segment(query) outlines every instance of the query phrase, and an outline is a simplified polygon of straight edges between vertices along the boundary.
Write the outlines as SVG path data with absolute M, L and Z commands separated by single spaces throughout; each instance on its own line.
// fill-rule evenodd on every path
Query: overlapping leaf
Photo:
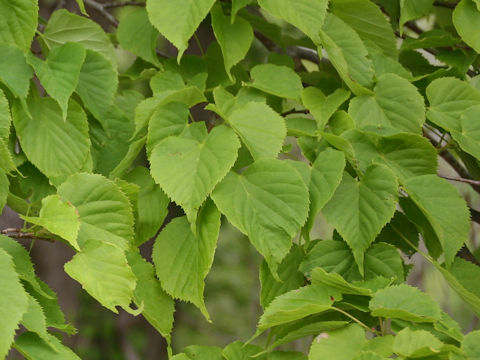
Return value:
M 150 157 L 151 169 L 152 176 L 170 198 L 184 209 L 190 222 L 194 225 L 198 210 L 215 186 L 227 173 L 234 164 L 240 144 L 233 130 L 225 126 L 215 127 L 208 135 L 204 123 L 193 123 L 183 136 L 169 136 L 155 146 Z
M 241 174 L 230 172 L 212 193 L 212 197 L 220 211 L 227 216 L 228 220 L 241 231 L 249 236 L 251 242 L 264 257 L 274 275 L 278 277 L 276 273 L 277 265 L 287 254 L 291 246 L 293 237 L 304 223 L 307 217 L 308 207 L 309 202 L 307 189 L 299 173 L 292 167 L 286 163 L 279 160 L 267 159 L 257 161 Z
M 270 64 L 261 64 L 252 68 L 250 73 L 253 82 L 250 86 L 262 91 L 279 97 L 295 99 L 299 99 L 303 88 L 300 77 L 290 68 L 286 66 Z
M 368 168 L 362 179 L 358 181 L 351 177 L 348 173 L 344 173 L 342 181 L 331 199 L 326 205 L 323 211 L 329 223 L 334 226 L 351 248 L 360 271 L 363 275 L 363 266 L 364 252 L 374 240 L 386 223 L 390 220 L 394 213 L 397 199 L 397 182 L 393 173 L 384 166 L 375 165 Z
M 14 94 L 16 96 L 23 98 L 27 97 L 31 78 L 33 74 L 31 67 L 26 62 L 25 54 L 17 46 L 1 43 L 0 44 L 0 51 L 3 55 L 0 58 L 0 81 L 4 83 Z
M 204 280 L 212 264 L 220 226 L 220 214 L 212 201 L 208 200 L 199 212 L 196 236 L 192 233 L 191 228 L 186 217 L 177 218 L 171 221 L 160 234 L 155 243 L 152 257 L 155 265 L 156 273 L 161 282 L 163 289 L 173 297 L 192 302 L 200 309 L 205 317 L 210 319 L 203 298 Z
M 2 16 L 0 19 L 0 43 L 5 43 L 17 46 L 23 50 L 29 49 L 37 27 L 38 7 L 38 0 L 0 0 L 0 12 Z

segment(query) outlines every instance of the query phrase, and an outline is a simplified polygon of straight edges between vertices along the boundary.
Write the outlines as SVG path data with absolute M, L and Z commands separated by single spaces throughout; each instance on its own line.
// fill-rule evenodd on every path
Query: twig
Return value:
M 480 181 L 470 179 L 459 177 L 454 177 L 439 175 L 441 177 L 448 180 L 460 182 L 466 183 L 471 185 L 480 186 Z
M 309 110 L 308 109 L 304 109 L 300 110 L 293 109 L 282 113 L 281 116 L 285 116 L 293 114 L 309 114 Z
M 94 0 L 84 0 L 84 3 L 92 8 L 96 10 L 110 23 L 115 27 L 118 27 L 119 23 L 117 19 L 111 14 L 107 11 L 104 5 L 99 3 Z
M 126 6 L 136 6 L 143 7 L 145 6 L 145 2 L 127 1 L 123 2 L 117 2 L 103 3 L 103 7 L 106 9 L 111 8 L 116 8 Z
M 9 237 L 17 239 L 25 239 L 40 240 L 54 243 L 54 240 L 50 238 L 45 238 L 37 236 L 35 234 L 28 232 L 24 232 L 20 229 L 16 228 L 7 228 L 0 231 L 1 234 L 6 236 Z

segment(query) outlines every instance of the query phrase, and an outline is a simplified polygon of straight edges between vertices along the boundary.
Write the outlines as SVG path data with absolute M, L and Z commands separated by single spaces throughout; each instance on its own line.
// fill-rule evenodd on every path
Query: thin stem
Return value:
M 281 116 L 285 116 L 293 114 L 309 114 L 309 110 L 308 109 L 304 109 L 300 110 L 293 109 L 282 113 Z
M 118 27 L 119 23 L 117 19 L 111 14 L 107 11 L 104 5 L 99 3 L 94 0 L 84 0 L 84 3 L 96 10 L 111 24 L 115 27 Z
M 435 265 L 435 261 L 427 254 L 421 250 L 415 245 L 406 237 L 403 234 L 403 233 L 398 230 L 394 225 L 390 223 L 390 227 L 410 246 L 417 252 L 420 254 L 431 263 L 434 265 Z
M 369 327 L 358 319 L 352 315 L 341 309 L 336 307 L 331 307 L 331 309 L 341 313 L 349 318 L 358 324 L 363 327 L 368 331 L 376 334 L 378 332 L 374 329 Z
M 464 178 L 460 177 L 454 177 L 439 175 L 441 177 L 447 180 L 455 181 L 469 184 L 471 185 L 480 186 L 480 181 L 469 179 Z
M 194 37 L 195 41 L 197 45 L 202 56 L 205 56 L 205 52 L 199 39 L 196 33 L 195 32 Z

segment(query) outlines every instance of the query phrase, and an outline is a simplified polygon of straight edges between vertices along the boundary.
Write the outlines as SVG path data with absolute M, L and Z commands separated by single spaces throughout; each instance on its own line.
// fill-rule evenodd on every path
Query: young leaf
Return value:
M 159 35 L 158 31 L 153 27 L 148 18 L 147 12 L 143 7 L 130 13 L 124 18 L 120 22 L 117 33 L 117 38 L 121 46 L 125 49 L 130 51 L 145 60 L 159 67 L 160 65 L 156 52 L 156 48 Z
M 57 195 L 51 195 L 42 199 L 42 207 L 40 210 L 39 217 L 22 217 L 27 221 L 33 224 L 40 225 L 52 233 L 64 238 L 75 250 L 79 251 L 80 249 L 77 240 L 80 224 L 79 214 L 77 210 L 71 203 L 65 202 Z
M 80 230 L 77 239 L 79 245 L 82 250 L 86 241 L 90 239 L 94 239 L 109 243 L 119 248 L 127 249 L 133 241 L 133 215 L 128 198 L 124 194 L 114 183 L 100 175 L 94 174 L 80 173 L 72 176 L 58 188 L 58 193 L 62 199 L 73 204 L 77 210 L 80 216 Z
M 309 355 L 309 360 L 321 360 L 325 359 L 336 360 L 342 360 L 353 359 L 360 352 L 367 342 L 365 338 L 365 332 L 358 324 L 351 324 L 343 328 L 322 333 L 313 340 Z
M 102 124 L 104 124 L 103 117 L 106 116 L 113 102 L 114 95 L 117 89 L 118 81 L 117 77 L 118 75 L 116 70 L 110 61 L 102 53 L 91 50 L 87 50 L 85 60 L 80 72 L 78 84 L 75 91 L 79 95 L 85 106 Z
M 415 87 L 409 81 L 394 74 L 385 74 L 379 78 L 372 96 L 360 96 L 355 98 L 350 101 L 349 110 L 349 114 L 355 121 L 358 128 L 362 129 L 370 126 L 377 128 L 393 128 L 403 132 L 412 132 L 417 134 L 421 134 L 421 128 L 425 120 L 425 115 L 424 100 Z
M 373 85 L 373 78 L 374 72 L 371 61 L 367 56 L 368 52 L 362 41 L 356 32 L 347 24 L 333 14 L 327 14 L 324 25 L 320 33 L 321 42 L 331 61 L 342 79 L 352 91 L 355 95 L 367 95 L 371 92 L 367 89 Z
M 24 289 L 19 280 L 18 275 L 15 270 L 13 259 L 9 254 L 0 248 L 0 318 L 2 319 L 0 323 L 0 332 L 3 336 L 0 336 L 0 358 L 5 358 L 12 343 L 17 326 L 28 307 L 28 299 Z
M 213 261 L 220 225 L 220 214 L 211 200 L 207 201 L 198 214 L 198 223 L 195 236 L 192 232 L 186 217 L 177 218 L 171 221 L 159 235 L 154 245 L 152 258 L 155 265 L 157 275 L 164 290 L 173 297 L 192 302 L 199 308 L 204 316 L 209 320 L 209 315 L 203 298 L 204 280 L 209 271 Z
M 230 16 L 224 15 L 221 6 L 218 4 L 213 7 L 211 11 L 212 25 L 215 36 L 221 48 L 224 59 L 225 69 L 232 79 L 231 68 L 245 58 L 254 38 L 253 30 L 249 22 L 241 18 L 237 17 L 234 22 L 231 22 Z
M 275 16 L 283 19 L 300 29 L 316 43 L 320 43 L 319 32 L 324 22 L 328 4 L 328 0 L 284 0 L 280 1 L 274 0 L 259 0 L 259 5 L 271 14 Z
M 84 289 L 101 304 L 115 313 L 118 313 L 116 306 L 119 306 L 128 312 L 133 312 L 129 307 L 133 297 L 136 284 L 136 279 L 134 274 L 127 261 L 124 251 L 117 247 L 108 243 L 97 240 L 88 240 L 82 247 L 82 251 L 78 253 L 68 262 L 64 266 L 66 273 L 81 284 Z
M 253 82 L 250 86 L 267 93 L 275 96 L 297 100 L 300 99 L 301 93 L 303 88 L 300 77 L 290 68 L 286 66 L 267 64 L 261 64 L 252 68 L 250 72 Z
M 477 7 L 473 0 L 461 0 L 457 5 L 454 10 L 452 18 L 455 28 L 465 43 L 474 49 L 477 53 L 480 52 L 480 39 L 475 34 L 476 29 L 480 26 L 480 11 L 477 3 Z
M 436 234 L 445 254 L 445 262 L 448 268 L 452 263 L 457 252 L 468 239 L 470 230 L 470 215 L 465 202 L 459 195 L 456 189 L 445 180 L 435 175 L 424 175 L 418 177 L 412 178 L 405 182 L 405 188 L 410 197 L 419 208 L 428 220 Z
M 283 144 L 286 134 L 286 127 L 284 119 L 267 105 L 259 102 L 249 102 L 245 105 L 237 108 L 233 111 L 228 119 L 229 123 L 247 147 L 255 160 L 268 157 L 273 158 L 277 156 Z
M 227 173 L 234 164 L 240 144 L 233 130 L 225 126 L 215 127 L 208 135 L 204 123 L 196 123 L 187 128 L 196 133 L 193 137 L 185 136 L 170 136 L 161 141 L 153 150 L 150 159 L 152 176 L 170 198 L 184 209 L 190 222 L 194 226 L 198 210 L 215 186 Z
M 305 228 L 305 232 L 308 234 L 311 230 L 314 224 L 316 216 L 326 203 L 330 200 L 341 181 L 345 164 L 345 157 L 343 153 L 334 149 L 328 148 L 328 149 L 320 153 L 312 166 L 311 175 L 309 184 L 310 202 L 309 216 Z
M 393 318 L 416 322 L 434 322 L 441 319 L 441 312 L 439 306 L 431 297 L 414 287 L 404 284 L 402 284 L 377 291 L 374 295 L 369 305 L 372 315 L 389 318 Z
M 303 89 L 301 97 L 304 105 L 308 109 L 315 119 L 317 123 L 317 128 L 321 131 L 323 131 L 328 122 L 331 117 L 338 109 L 350 96 L 350 92 L 343 89 L 337 89 L 331 94 L 325 97 L 322 91 L 314 87 L 309 87 L 304 89 Z
M 0 0 L 0 13 L 2 16 L 0 19 L 0 42 L 17 46 L 24 51 L 29 49 L 37 28 L 37 21 L 39 8 L 38 5 L 38 0 Z
M 20 335 L 16 340 L 14 346 L 27 360 L 80 360 L 80 358 L 69 348 L 62 344 L 56 336 L 49 334 L 48 335 L 49 344 L 43 340 L 36 334 L 32 332 L 27 332 Z
M 27 64 L 25 54 L 16 46 L 3 43 L 0 43 L 0 53 L 3 54 L 0 58 L 0 81 L 4 83 L 12 92 L 16 97 L 25 98 L 27 97 L 31 78 L 33 74 L 32 68 Z
M 79 79 L 80 71 L 86 55 L 84 47 L 77 43 L 71 43 L 69 42 L 57 47 L 51 51 L 45 61 L 42 60 L 30 53 L 27 55 L 27 62 L 34 68 L 35 72 L 39 79 L 41 84 L 52 98 L 56 100 L 62 110 L 64 120 L 67 116 L 68 102 L 70 97 L 77 86 Z
M 128 262 L 137 280 L 134 295 L 135 304 L 139 307 L 143 307 L 142 313 L 152 326 L 160 332 L 160 334 L 170 342 L 170 334 L 172 330 L 173 323 L 174 303 L 173 299 L 164 292 L 155 276 L 155 270 L 152 264 L 144 260 L 138 252 L 131 251 L 127 253 Z
M 392 58 L 397 58 L 398 54 L 396 43 L 396 39 L 392 28 L 386 17 L 382 12 L 379 6 L 368 0 L 332 0 L 330 3 L 330 11 L 354 29 L 365 43 L 372 42 L 381 49 L 384 54 Z
M 257 333 L 260 333 L 271 327 L 283 324 L 306 317 L 310 315 L 320 313 L 329 310 L 335 301 L 341 301 L 341 293 L 332 288 L 321 285 L 310 285 L 286 293 L 275 298 L 265 310 L 259 321 Z
M 86 48 L 103 54 L 112 64 L 116 65 L 116 59 L 115 50 L 111 42 L 108 37 L 99 25 L 88 18 L 77 15 L 70 12 L 65 9 L 61 9 L 54 12 L 50 18 L 42 37 L 45 41 L 48 47 L 52 49 L 68 42 L 80 43 Z
M 461 131 L 459 128 L 459 122 L 461 114 L 468 108 L 474 105 L 480 105 L 480 92 L 468 83 L 455 78 L 448 77 L 437 79 L 431 82 L 426 91 L 426 94 L 430 104 L 430 108 L 427 112 L 427 118 L 434 123 L 448 131 L 453 130 Z
M 363 275 L 364 252 L 370 245 L 386 223 L 390 220 L 394 213 L 397 199 L 397 190 L 398 184 L 393 173 L 384 166 L 378 165 L 373 165 L 367 169 L 363 178 L 359 181 L 352 178 L 348 173 L 344 173 L 342 181 L 331 199 L 326 205 L 323 210 L 328 222 L 334 226 L 351 248 L 361 274 Z
M 56 102 L 50 98 L 29 98 L 28 103 L 28 108 L 34 119 L 28 115 L 18 101 L 14 102 L 12 112 L 14 125 L 23 150 L 31 162 L 43 173 L 48 177 L 66 177 L 81 169 L 90 150 L 90 140 L 88 134 L 88 125 L 86 116 L 82 108 L 74 101 L 70 99 L 66 121 L 62 117 L 62 113 Z
M 158 0 L 156 1 L 147 1 L 146 7 L 150 21 L 159 31 L 166 38 L 178 49 L 178 59 L 179 61 L 188 46 L 188 41 L 202 21 L 206 17 L 216 0 L 181 0 L 173 2 L 166 0 Z
M 300 175 L 288 164 L 279 160 L 267 159 L 257 161 L 240 175 L 233 172 L 229 173 L 213 192 L 212 197 L 220 211 L 225 214 L 229 221 L 241 231 L 249 236 L 250 240 L 255 247 L 264 257 L 268 264 L 273 275 L 277 277 L 277 266 L 289 251 L 294 236 L 306 220 L 308 209 L 308 191 Z

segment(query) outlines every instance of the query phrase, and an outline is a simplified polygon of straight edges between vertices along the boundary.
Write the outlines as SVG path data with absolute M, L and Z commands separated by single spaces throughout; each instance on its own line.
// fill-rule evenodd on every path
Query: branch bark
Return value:
M 53 239 L 49 238 L 40 237 L 30 232 L 25 232 L 21 230 L 23 229 L 13 228 L 7 228 L 0 231 L 1 234 L 6 236 L 9 237 L 17 239 L 25 239 L 40 240 L 49 242 L 53 243 L 54 241 Z

